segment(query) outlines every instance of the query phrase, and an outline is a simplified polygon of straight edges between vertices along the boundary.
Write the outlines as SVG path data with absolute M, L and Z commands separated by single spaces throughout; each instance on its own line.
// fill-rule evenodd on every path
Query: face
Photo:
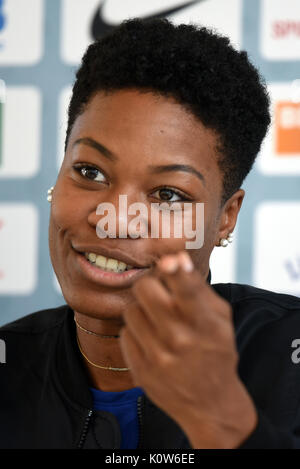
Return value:
M 119 195 L 127 195 L 127 206 L 140 201 L 151 211 L 151 204 L 165 202 L 190 203 L 194 208 L 198 202 L 204 203 L 204 245 L 199 249 L 192 249 L 188 251 L 197 269 L 207 278 L 209 267 L 209 257 L 214 246 L 234 228 L 243 197 L 243 191 L 237 191 L 221 208 L 222 176 L 219 168 L 217 151 L 218 137 L 214 131 L 206 128 L 196 118 L 173 99 L 135 90 L 122 90 L 107 94 L 99 92 L 90 100 L 83 113 L 77 117 L 71 132 L 64 160 L 53 192 L 49 232 L 50 253 L 52 262 L 66 301 L 73 310 L 93 317 L 122 321 L 122 313 L 133 301 L 131 286 L 138 277 L 150 273 L 160 256 L 184 250 L 187 237 L 176 238 L 171 230 L 170 237 L 147 238 L 127 236 L 122 238 L 118 235 L 120 227 L 126 221 L 129 230 L 131 214 L 125 221 L 119 210 Z M 116 237 L 99 239 L 96 228 L 101 216 L 96 213 L 97 207 L 104 202 L 113 204 L 116 211 Z M 87 252 L 119 260 L 138 268 L 121 274 L 105 274 L 86 259 Z M 194 209 L 192 217 L 197 216 Z

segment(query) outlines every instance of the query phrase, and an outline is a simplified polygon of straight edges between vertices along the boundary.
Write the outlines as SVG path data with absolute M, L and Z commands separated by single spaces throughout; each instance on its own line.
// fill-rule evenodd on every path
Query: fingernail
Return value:
M 181 251 L 178 256 L 179 258 L 180 264 L 185 272 L 189 272 L 193 271 L 194 267 L 193 263 L 189 255 L 184 251 Z
M 178 259 L 175 257 L 168 256 L 170 257 L 161 260 L 160 262 L 160 266 L 163 271 L 169 273 L 173 273 L 177 270 L 179 265 L 178 263 Z

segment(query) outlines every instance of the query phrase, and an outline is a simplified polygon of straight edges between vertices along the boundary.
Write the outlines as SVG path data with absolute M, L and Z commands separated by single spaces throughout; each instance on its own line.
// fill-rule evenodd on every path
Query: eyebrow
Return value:
M 151 166 L 149 167 L 152 174 L 159 174 L 167 172 L 183 171 L 189 173 L 196 175 L 201 181 L 201 182 L 205 184 L 205 179 L 202 173 L 201 173 L 192 166 L 188 165 L 180 164 L 170 164 L 172 165 L 167 165 Z
M 75 141 L 72 147 L 73 149 L 75 145 L 82 144 L 83 144 L 91 147 L 95 149 L 100 153 L 107 158 L 112 161 L 116 161 L 118 158 L 109 150 L 103 145 L 93 139 L 88 137 L 84 137 L 79 139 Z
M 192 166 L 183 164 L 172 164 L 168 165 L 162 165 L 154 166 L 152 165 L 148 166 L 152 174 L 160 174 L 168 172 L 172 172 L 181 171 L 196 175 L 201 182 L 205 184 L 205 179 L 202 173 L 201 173 Z M 84 137 L 76 140 L 71 148 L 79 144 L 83 144 L 91 147 L 95 149 L 100 153 L 107 158 L 112 161 L 118 160 L 117 156 L 114 154 L 102 144 L 89 137 Z

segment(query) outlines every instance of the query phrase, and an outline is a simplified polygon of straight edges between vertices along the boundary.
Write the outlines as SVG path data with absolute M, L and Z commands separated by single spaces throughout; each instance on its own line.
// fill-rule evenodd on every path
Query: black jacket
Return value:
M 0 328 L 0 338 L 6 342 L 6 363 L 0 364 L 0 448 L 95 448 L 116 449 L 120 447 L 120 432 L 117 420 L 112 414 L 104 411 L 94 411 L 88 381 L 76 341 L 76 332 L 72 310 L 66 305 L 59 308 L 40 311 L 22 318 Z M 231 284 L 216 284 L 212 287 L 232 304 L 237 345 L 240 355 L 239 374 L 255 402 L 259 417 L 258 427 L 240 448 L 300 448 L 300 366 L 293 362 L 291 356 L 294 350 L 291 346 L 293 340 L 300 337 L 300 298 L 258 289 L 247 285 Z M 185 449 L 190 447 L 187 438 L 177 424 L 147 398 L 143 397 L 139 403 L 140 431 L 139 448 L 156 449 Z

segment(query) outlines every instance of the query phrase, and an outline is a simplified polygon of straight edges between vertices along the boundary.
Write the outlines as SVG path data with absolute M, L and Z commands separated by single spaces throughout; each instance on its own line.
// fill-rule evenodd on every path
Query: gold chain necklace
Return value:
M 128 371 L 131 369 L 129 368 L 122 368 L 107 366 L 109 367 L 98 365 L 90 361 L 86 355 L 84 354 L 82 350 L 79 341 L 77 333 L 76 335 L 77 343 L 80 351 L 82 355 L 86 360 L 89 363 L 93 366 L 97 368 L 104 369 L 112 371 Z
M 86 333 L 92 335 L 103 338 L 118 338 L 121 336 L 117 335 L 108 335 L 98 334 L 92 331 L 88 330 L 84 328 L 79 324 L 74 315 L 74 320 L 78 328 L 80 329 Z

